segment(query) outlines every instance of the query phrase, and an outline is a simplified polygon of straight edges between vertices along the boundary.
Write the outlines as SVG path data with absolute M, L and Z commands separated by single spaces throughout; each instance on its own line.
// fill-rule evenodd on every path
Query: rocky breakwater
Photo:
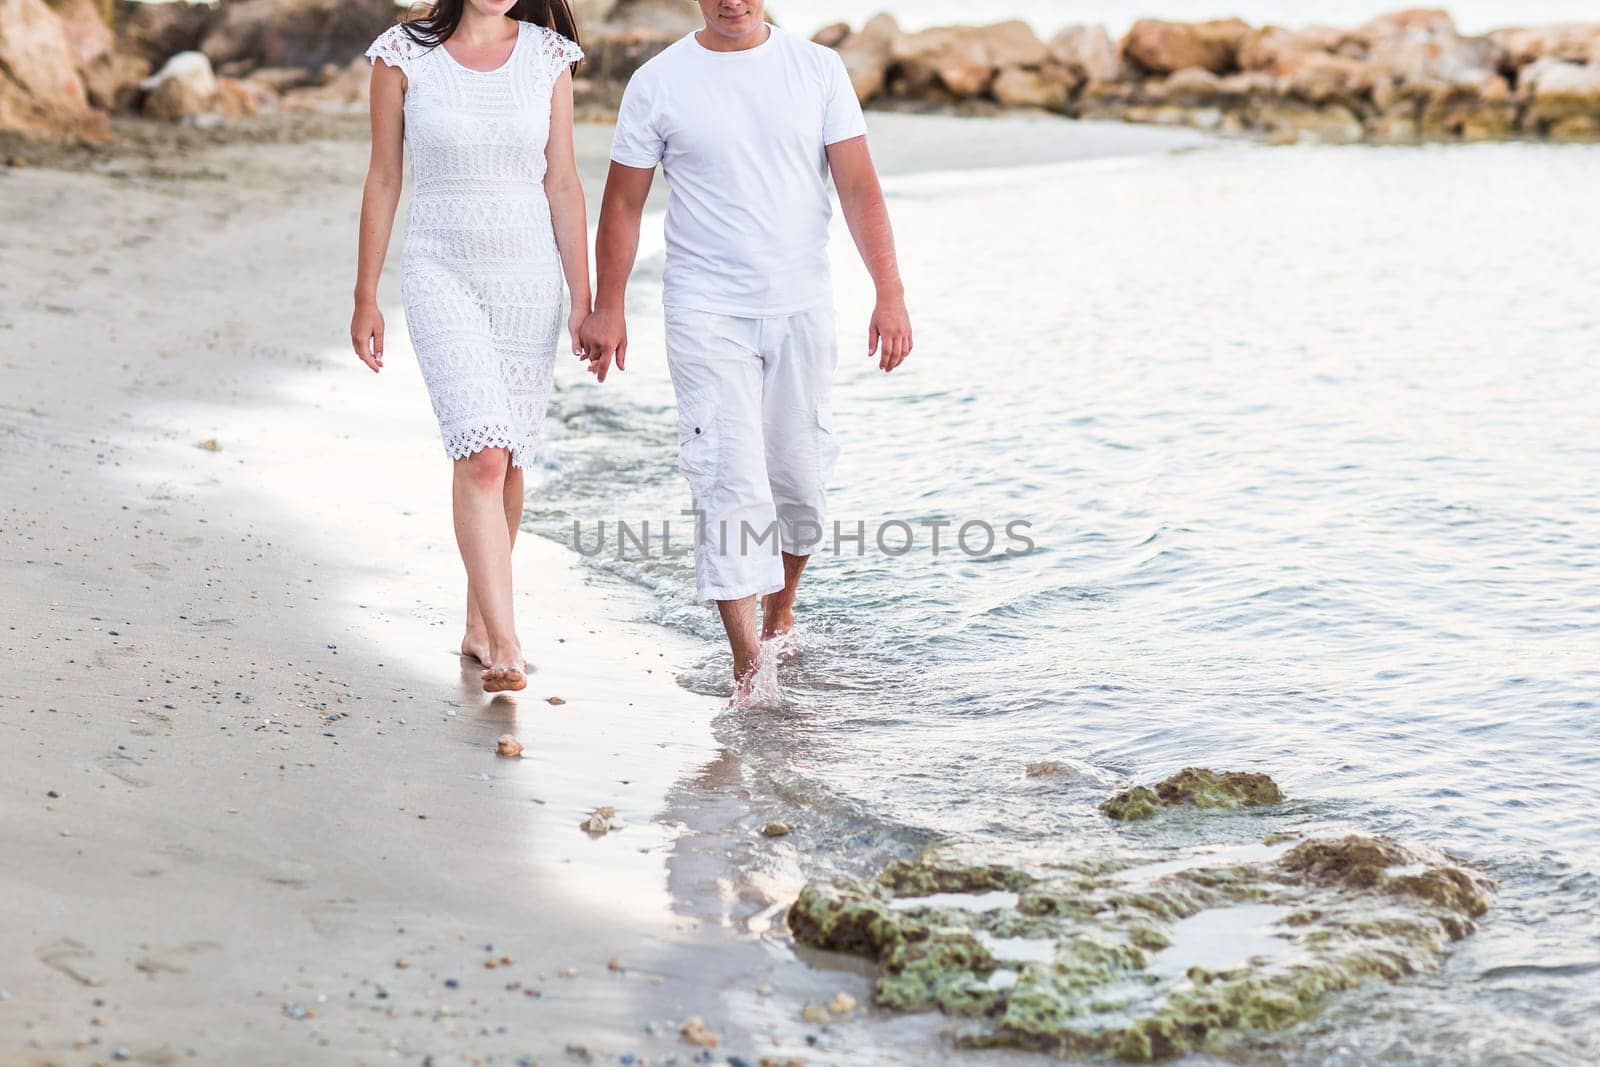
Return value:
M 1141 19 L 1118 41 L 1099 26 L 1068 27 L 1045 42 L 1023 22 L 902 32 L 891 17 L 880 15 L 855 31 L 843 23 L 820 30 L 817 39 L 842 53 L 860 99 L 881 106 L 992 106 L 1040 108 L 1075 117 L 1180 125 L 1283 141 L 1408 143 L 1526 138 L 1565 140 L 1600 140 L 1600 23 L 1500 30 L 1481 36 L 1462 35 L 1444 10 L 1407 10 L 1377 18 L 1353 29 L 1255 27 L 1236 19 L 1186 23 Z
M 889 863 L 875 879 L 808 883 L 787 913 L 788 928 L 801 943 L 867 958 L 878 965 L 873 1001 L 882 1009 L 899 1012 L 938 1010 L 955 1020 L 954 1040 L 963 1046 L 1027 1048 L 1065 1055 L 1114 1055 L 1139 1062 L 1203 1050 L 1225 1055 L 1253 1032 L 1277 1030 L 1309 1017 L 1341 991 L 1374 981 L 1398 981 L 1436 969 L 1453 943 L 1470 935 L 1491 904 L 1492 881 L 1430 847 L 1404 844 L 1383 836 L 1352 834 L 1298 839 L 1269 835 L 1259 844 L 1146 852 L 1035 846 L 996 856 L 993 848 L 947 847 Z M 1243 810 L 1275 804 L 1282 796 L 1267 777 L 1188 770 L 1154 787 L 1130 790 L 1102 806 L 1112 818 L 1249 818 Z
M 1033 108 L 1069 116 L 1179 125 L 1286 141 L 1412 143 L 1421 141 L 1523 138 L 1600 141 L 1600 23 L 1502 30 L 1480 36 L 1462 35 L 1444 10 L 1408 10 L 1375 19 L 1354 29 L 1254 27 L 1235 19 L 1188 23 L 1141 19 L 1118 41 L 1099 26 L 1070 26 L 1044 41 L 1023 21 L 906 32 L 885 14 L 856 29 L 842 23 L 824 28 L 815 38 L 841 54 L 860 100 L 880 107 L 973 109 Z M 218 0 L 208 3 L 119 0 L 0 0 L 0 131 L 35 138 L 105 142 L 111 133 L 106 116 L 122 113 L 200 125 L 281 109 L 342 111 L 364 108 L 370 75 L 363 49 L 398 16 L 393 0 Z M 612 114 L 627 80 L 643 63 L 699 24 L 697 9 L 685 0 L 581 0 L 576 5 L 587 55 L 576 82 L 580 107 L 588 117 Z
M 103 144 L 111 138 L 110 116 L 125 115 L 202 126 L 274 111 L 353 111 L 366 106 L 371 73 L 364 48 L 402 14 L 392 0 L 217 0 L 213 3 L 143 2 L 136 0 L 0 0 L 0 133 L 30 139 Z M 578 0 L 574 5 L 589 57 L 579 71 L 578 98 L 589 114 L 613 112 L 626 79 L 645 61 L 699 24 L 696 7 L 681 0 Z
M 0 0 L 0 131 L 33 139 L 103 143 L 111 137 L 108 117 L 123 114 L 204 125 L 284 108 L 339 109 L 365 106 L 370 67 L 362 55 L 367 45 L 399 16 L 393 0 L 221 0 L 217 3 L 139 2 L 132 0 Z

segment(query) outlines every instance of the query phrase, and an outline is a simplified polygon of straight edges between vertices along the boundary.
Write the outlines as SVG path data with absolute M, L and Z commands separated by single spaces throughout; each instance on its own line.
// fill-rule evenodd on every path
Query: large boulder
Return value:
M 1397 13 L 1372 20 L 1354 31 L 1352 37 L 1364 46 L 1367 60 L 1384 71 L 1399 83 L 1413 86 L 1484 85 L 1498 73 L 1501 62 L 1499 49 L 1488 38 L 1466 38 L 1459 34 L 1450 16 L 1443 11 L 1417 10 Z
M 80 71 L 112 51 L 115 42 L 114 37 L 95 0 L 54 0 L 52 7 L 62 22 L 68 42 Z
M 586 79 L 607 82 L 619 86 L 624 85 L 641 66 L 673 43 L 677 37 L 650 30 L 613 31 L 604 27 L 602 32 L 588 38 L 583 43 L 585 58 L 581 72 Z
M 107 24 L 105 12 L 108 7 L 102 0 L 50 0 L 54 11 L 61 20 L 90 104 L 94 108 L 105 111 L 129 109 L 137 100 L 139 92 L 138 83 L 152 72 L 153 65 L 141 55 L 124 49 Z
M 1600 23 L 1566 23 L 1537 28 L 1518 28 L 1498 30 L 1488 34 L 1489 39 L 1503 56 L 1502 72 L 1510 74 L 1540 59 L 1551 58 L 1576 63 L 1600 64 Z
M 377 35 L 397 20 L 398 11 L 392 0 L 233 0 L 222 5 L 214 19 L 207 26 L 198 46 L 214 66 L 296 66 L 315 70 L 328 63 L 342 65 L 363 52 Z
M 1496 74 L 1484 85 L 1441 85 L 1424 100 L 1419 122 L 1420 137 L 1430 139 L 1457 139 L 1465 141 L 1503 140 L 1515 134 L 1518 117 L 1516 103 L 1506 80 Z
M 119 0 L 114 19 L 118 50 L 144 58 L 153 68 L 179 52 L 198 49 L 201 40 L 218 11 L 217 5 L 173 0 L 162 2 L 145 2 L 141 0 Z
M 1113 41 L 1103 25 L 1068 26 L 1055 34 L 1047 44 L 1053 60 L 1065 68 L 1083 82 L 1105 82 L 1117 80 L 1122 71 L 1122 64 Z
M 153 65 L 141 56 L 113 50 L 99 57 L 82 70 L 82 78 L 90 104 L 101 111 L 127 111 L 135 109 L 142 94 L 141 83 L 152 73 Z
M 1560 140 L 1589 140 L 1600 136 L 1600 66 L 1569 63 L 1553 58 L 1542 58 L 1520 72 L 1519 91 L 1524 101 L 1523 128 L 1530 133 L 1545 135 Z
M 0 130 L 17 131 L 29 136 L 76 137 L 96 142 L 109 138 L 105 117 L 92 110 L 79 71 L 79 62 L 63 20 L 40 0 L 0 0 Z
M 359 57 L 321 85 L 305 87 L 287 87 L 283 92 L 282 103 L 286 108 L 327 111 L 338 111 L 362 108 L 368 103 L 371 78 L 370 65 L 363 57 Z
M 1040 67 L 1049 60 L 1049 51 L 1025 21 L 1013 20 L 984 26 L 941 27 L 896 37 L 891 47 L 891 61 L 898 71 L 903 90 L 917 96 L 939 86 L 960 100 L 984 94 L 999 69 L 1010 67 Z
M 1277 87 L 1281 95 L 1317 105 L 1337 103 L 1353 109 L 1363 109 L 1366 101 L 1371 100 L 1381 106 L 1385 96 L 1390 90 L 1391 80 L 1383 70 L 1368 62 L 1341 55 L 1324 53 L 1297 53 L 1295 63 L 1282 65 L 1277 78 Z
M 1122 54 L 1145 72 L 1167 74 L 1189 67 L 1202 68 L 1220 76 L 1238 70 L 1238 49 L 1241 42 L 1251 31 L 1249 26 L 1240 19 L 1215 20 L 1193 23 L 1179 23 L 1153 19 L 1141 19 L 1132 26 L 1122 42 Z
M 628 32 L 665 35 L 674 39 L 681 37 L 702 27 L 705 23 L 696 5 L 679 0 L 617 0 L 606 15 L 605 24 L 598 30 L 604 35 Z
M 836 49 L 847 39 L 851 36 L 851 28 L 848 22 L 839 21 L 826 25 L 813 34 L 811 40 L 815 43 L 831 49 Z
M 1340 104 L 1314 105 L 1291 100 L 1262 101 L 1252 114 L 1252 124 L 1274 143 L 1297 143 L 1342 144 L 1358 143 L 1365 139 L 1366 132 L 1362 121 L 1350 108 Z
M 1039 68 L 1007 67 L 996 75 L 989 89 L 996 102 L 1008 107 L 1048 109 L 1055 111 L 1065 111 L 1071 101 L 1073 92 L 1082 83 L 1063 66 L 1051 65 Z
M 1365 48 L 1345 49 L 1346 36 L 1338 31 L 1322 29 L 1288 30 L 1275 26 L 1265 26 L 1252 30 L 1240 40 L 1237 50 L 1237 61 L 1241 71 L 1266 73 L 1276 76 L 1288 75 L 1323 56 L 1338 55 L 1344 58 L 1362 58 Z M 1349 55 L 1352 50 L 1361 54 L 1355 56 Z
M 846 36 L 836 48 L 849 76 L 858 100 L 864 103 L 882 93 L 886 85 L 893 43 L 900 35 L 899 25 L 888 14 L 879 14 L 867 22 L 860 31 Z
M 197 50 L 172 55 L 159 71 L 143 83 L 146 94 L 143 106 L 144 113 L 153 118 L 174 121 L 193 117 L 211 111 L 217 103 L 219 85 L 207 56 Z

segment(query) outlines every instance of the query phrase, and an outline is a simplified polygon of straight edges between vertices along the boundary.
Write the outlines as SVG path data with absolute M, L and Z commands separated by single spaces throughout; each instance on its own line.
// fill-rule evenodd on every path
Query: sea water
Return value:
M 764 815 L 793 822 L 806 874 L 871 874 L 886 859 L 940 840 L 1064 848 L 1245 846 L 1269 832 L 1366 831 L 1442 847 L 1500 882 L 1495 907 L 1435 976 L 1338 997 L 1310 1025 L 1259 1040 L 1258 1052 L 1292 1063 L 1578 1063 L 1600 1055 L 1600 235 L 1600 148 L 1508 144 L 1393 149 L 1229 146 L 1093 164 L 890 180 L 889 196 L 918 342 L 910 362 L 887 377 L 865 353 L 871 289 L 841 224 L 833 243 L 841 352 L 833 408 L 843 453 L 830 499 L 836 520 L 873 531 L 903 522 L 917 537 L 817 556 L 801 593 L 804 655 L 780 668 L 781 707 L 726 714 L 717 729 Z M 648 257 L 633 287 L 631 368 L 605 390 L 563 388 L 555 400 L 551 481 L 534 494 L 535 528 L 571 545 L 575 520 L 592 548 L 597 521 L 676 519 L 687 504 L 661 347 L 659 255 Z M 1289 800 L 1271 813 L 1111 825 L 1094 806 L 1111 791 L 1191 765 L 1271 773 Z M 665 553 L 617 555 L 613 543 L 592 564 L 655 590 L 658 621 L 702 635 L 707 657 L 682 682 L 724 694 L 729 663 L 713 610 L 693 603 L 690 559 Z M 992 551 L 949 550 L 955 531 L 973 521 L 1001 532 Z M 1031 551 L 1007 551 L 1006 524 L 1024 522 Z M 1026 766 L 1055 759 L 1064 773 L 1030 778 Z M 944 522 L 945 551 L 933 553 L 928 531 Z

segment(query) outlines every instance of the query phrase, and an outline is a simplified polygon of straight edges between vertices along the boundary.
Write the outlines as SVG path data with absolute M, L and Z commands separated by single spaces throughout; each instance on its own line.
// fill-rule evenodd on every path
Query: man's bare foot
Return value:
M 763 620 L 762 639 L 766 641 L 791 632 L 796 624 L 791 604 L 780 601 L 781 594 L 772 594 L 763 600 Z
M 490 647 L 488 638 L 486 633 L 469 631 L 463 638 L 460 651 L 462 656 L 471 658 L 486 666 L 490 661 Z

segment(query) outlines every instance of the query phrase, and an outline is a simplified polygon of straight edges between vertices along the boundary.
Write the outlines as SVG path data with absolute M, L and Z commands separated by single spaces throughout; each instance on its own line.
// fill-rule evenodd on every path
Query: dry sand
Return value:
M 845 990 L 866 1004 L 870 978 L 847 963 L 797 966 L 780 917 L 805 865 L 791 857 L 792 879 L 740 880 L 729 849 L 779 849 L 740 804 L 740 765 L 710 734 L 719 707 L 673 683 L 705 647 L 637 619 L 646 605 L 641 593 L 587 576 L 563 549 L 525 534 L 517 543 L 518 611 L 534 672 L 527 693 L 487 700 L 456 653 L 464 587 L 448 521 L 448 468 L 406 344 L 398 296 L 399 235 L 384 283 L 391 369 L 373 380 L 344 345 L 364 150 L 360 119 L 221 135 L 138 130 L 138 148 L 107 155 L 58 154 L 0 174 L 0 542 L 5 628 L 0 682 L 0 1063 L 181 1063 L 572 1062 L 580 1045 L 599 1060 L 694 1061 L 676 1025 L 695 1014 L 722 1038 L 715 1057 L 833 1062 L 940 1062 L 945 1047 L 929 1024 L 850 1017 L 821 1027 L 801 1022 L 801 1005 Z M 964 124 L 962 163 L 1038 163 L 1195 144 L 1194 134 L 1009 119 Z M 942 167 L 954 119 L 874 116 L 876 152 L 889 174 Z M 579 137 L 595 206 L 609 130 L 584 126 Z M 592 838 L 578 824 L 597 805 L 614 805 L 624 828 Z M 527 746 L 522 760 L 497 758 L 494 741 L 509 731 Z M 589 387 L 576 363 L 561 366 L 568 388 Z

